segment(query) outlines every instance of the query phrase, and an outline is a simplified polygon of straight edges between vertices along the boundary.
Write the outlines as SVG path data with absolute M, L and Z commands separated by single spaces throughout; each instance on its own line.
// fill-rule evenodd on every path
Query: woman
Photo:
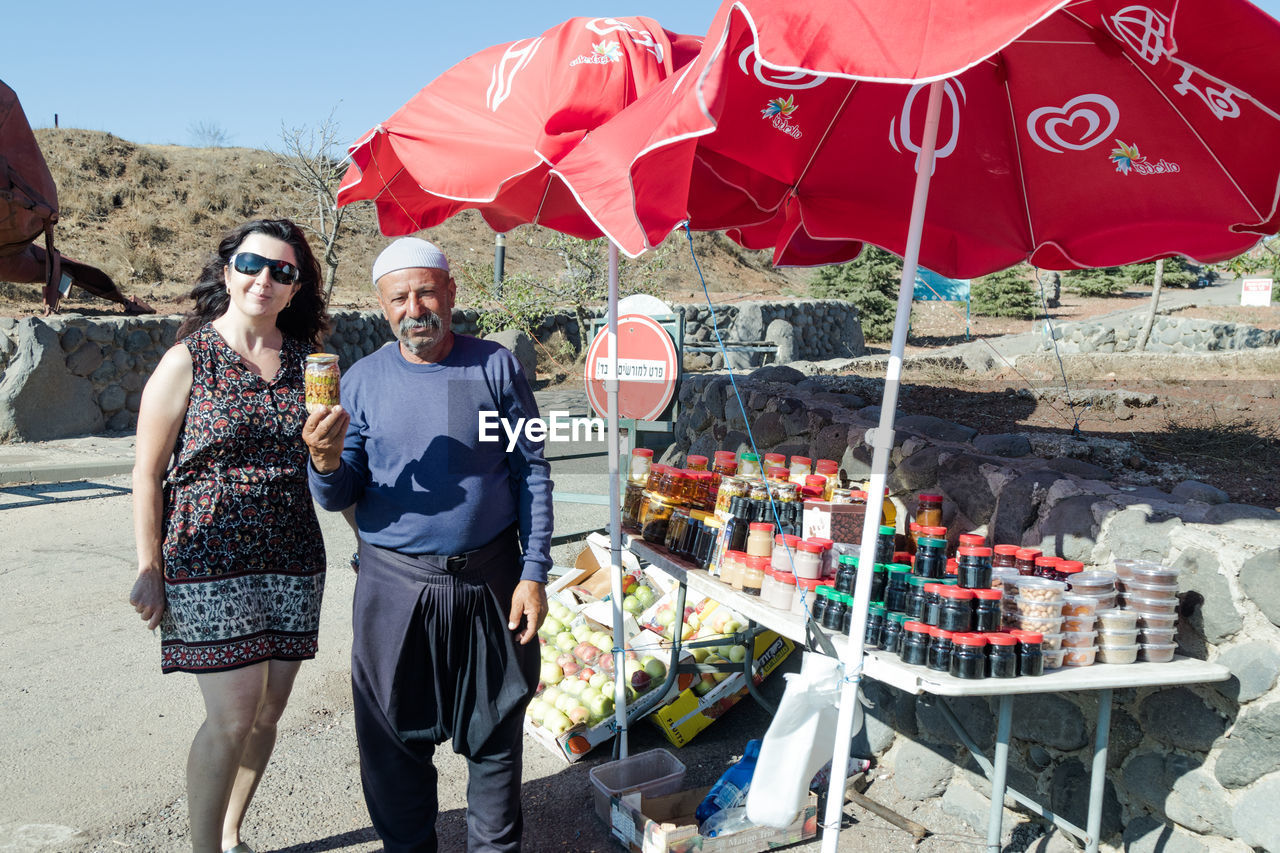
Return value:
M 315 657 L 325 562 L 323 545 L 306 478 L 307 453 L 300 436 L 305 419 L 304 363 L 326 325 L 318 264 L 299 228 L 288 220 L 256 220 L 234 229 L 222 240 L 191 293 L 196 303 L 144 390 L 137 428 L 133 486 L 139 573 L 129 599 L 149 628 L 161 627 L 162 672 L 195 672 L 207 713 L 188 754 L 187 781 L 193 850 L 253 853 L 239 838 L 243 818 L 272 752 L 277 728 L 301 661 Z

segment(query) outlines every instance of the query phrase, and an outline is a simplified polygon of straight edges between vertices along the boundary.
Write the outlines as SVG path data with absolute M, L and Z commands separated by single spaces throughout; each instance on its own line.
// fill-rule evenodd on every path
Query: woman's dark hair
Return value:
M 321 336 L 328 326 L 328 318 L 321 293 L 320 266 L 300 228 L 288 219 L 248 221 L 227 233 L 204 265 L 190 295 L 195 301 L 195 306 L 185 317 L 177 333 L 178 340 L 184 338 L 209 322 L 224 315 L 230 303 L 223 271 L 239 247 L 250 234 L 261 234 L 281 240 L 292 247 L 298 262 L 300 287 L 289 304 L 277 317 L 276 325 L 285 335 L 314 346 L 319 346 Z

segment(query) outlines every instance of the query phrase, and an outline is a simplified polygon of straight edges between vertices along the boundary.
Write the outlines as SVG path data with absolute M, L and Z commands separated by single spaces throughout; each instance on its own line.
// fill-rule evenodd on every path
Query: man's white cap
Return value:
M 432 243 L 417 237 L 402 237 L 392 243 L 382 251 L 373 265 L 372 276 L 374 284 L 383 276 L 389 273 L 405 269 L 414 268 L 440 269 L 448 272 L 450 268 L 446 257 L 442 250 Z

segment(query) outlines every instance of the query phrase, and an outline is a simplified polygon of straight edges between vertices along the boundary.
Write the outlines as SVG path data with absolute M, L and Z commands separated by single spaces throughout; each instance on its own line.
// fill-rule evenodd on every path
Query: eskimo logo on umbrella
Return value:
M 592 53 L 588 55 L 580 55 L 569 63 L 571 67 L 583 64 L 604 64 L 620 62 L 622 57 L 622 50 L 618 41 L 606 40 L 592 45 Z
M 758 56 L 756 47 L 753 43 L 739 54 L 739 66 L 743 73 L 753 77 L 759 82 L 770 87 L 792 90 L 799 90 L 813 88 L 824 83 L 828 77 L 804 72 L 779 72 L 765 65 Z
M 506 49 L 491 73 L 491 82 L 486 94 L 486 107 L 495 112 L 511 93 L 514 80 L 517 75 L 532 59 L 544 39 L 538 37 L 531 40 L 523 40 L 511 43 Z
M 1027 131 L 1036 144 L 1050 153 L 1063 153 L 1064 149 L 1082 151 L 1093 147 L 1109 137 L 1119 121 L 1119 110 L 1112 98 L 1099 94 L 1086 94 L 1074 98 L 1061 107 L 1043 107 L 1031 112 L 1026 119 Z
M 794 100 L 794 95 L 789 95 L 785 98 L 779 97 L 769 100 L 766 106 L 762 111 L 762 118 L 771 121 L 773 127 L 796 139 L 801 138 L 803 134 L 799 126 L 788 120 L 798 107 Z
M 1133 51 L 1140 59 L 1153 66 L 1164 59 L 1182 69 L 1182 75 L 1173 90 L 1182 95 L 1193 94 L 1201 99 L 1218 120 L 1238 117 L 1241 111 L 1237 99 L 1249 99 L 1248 95 L 1207 74 L 1197 67 L 1175 56 L 1176 46 L 1172 43 L 1170 18 L 1143 5 L 1133 5 L 1122 9 L 1104 21 L 1111 34 Z
M 1129 145 L 1116 138 L 1117 147 L 1110 152 L 1109 158 L 1115 165 L 1118 172 L 1126 175 L 1133 174 L 1145 175 L 1168 174 L 1180 172 L 1178 164 L 1167 161 L 1162 158 L 1157 162 L 1152 162 L 1145 157 L 1141 155 L 1136 145 Z

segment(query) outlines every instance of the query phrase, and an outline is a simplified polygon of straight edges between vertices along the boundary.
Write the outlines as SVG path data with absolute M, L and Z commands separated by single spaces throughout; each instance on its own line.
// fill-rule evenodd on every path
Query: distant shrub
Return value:
M 1182 257 L 1173 257 L 1165 260 L 1164 272 L 1162 282 L 1162 287 L 1191 288 L 1202 278 L 1211 283 L 1218 278 L 1218 274 L 1214 271 L 1193 263 Z M 1144 287 L 1153 287 L 1155 262 L 1141 264 L 1137 264 L 1124 268 L 1129 272 L 1135 284 Z
M 851 263 L 819 268 L 810 284 L 810 293 L 816 297 L 844 299 L 853 303 L 858 309 L 864 339 L 871 341 L 891 340 L 902 272 L 902 260 L 887 251 L 868 245 L 861 255 Z
M 1062 285 L 1065 290 L 1087 297 L 1101 297 L 1112 296 L 1125 292 L 1134 282 L 1125 267 L 1109 267 L 1103 268 L 1062 271 Z
M 1032 319 L 1040 313 L 1041 307 L 1037 292 L 1026 276 L 1026 267 L 1019 266 L 971 280 L 970 291 L 971 297 L 970 306 L 973 313 L 978 315 Z

